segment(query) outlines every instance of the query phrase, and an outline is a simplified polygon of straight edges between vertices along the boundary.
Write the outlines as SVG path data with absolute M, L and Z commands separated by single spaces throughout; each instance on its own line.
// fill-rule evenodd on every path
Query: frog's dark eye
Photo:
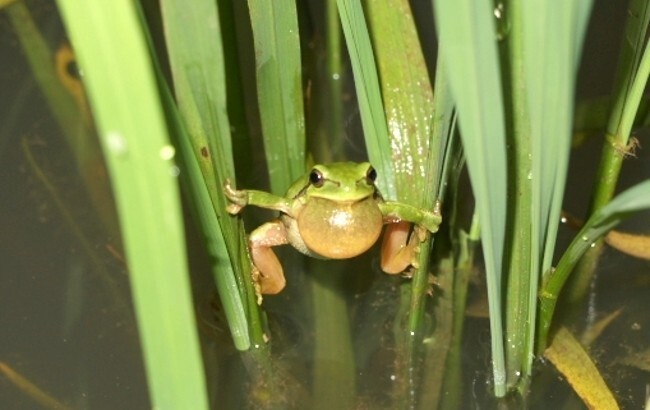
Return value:
M 367 169 L 366 177 L 367 183 L 371 185 L 374 184 L 375 180 L 376 180 L 377 176 L 376 170 L 372 167 L 369 167 L 368 171 Z
M 319 187 L 323 186 L 324 182 L 325 179 L 320 171 L 316 169 L 314 169 L 310 172 L 309 176 L 309 180 L 312 185 L 318 188 Z

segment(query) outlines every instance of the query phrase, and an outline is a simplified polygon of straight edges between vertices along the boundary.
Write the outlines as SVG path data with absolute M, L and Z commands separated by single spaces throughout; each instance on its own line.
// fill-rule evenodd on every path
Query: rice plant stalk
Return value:
M 540 294 L 540 309 L 539 330 L 537 335 L 538 341 L 537 345 L 540 351 L 547 346 L 549 332 L 558 298 L 566 281 L 580 259 L 588 249 L 606 233 L 634 212 L 650 208 L 650 181 L 645 181 L 630 188 L 616 196 L 612 201 L 596 212 L 589 218 L 573 240 L 560 260 L 556 268 L 550 271 L 545 275 Z
M 513 216 L 508 231 L 512 232 L 509 242 L 509 262 L 506 301 L 506 325 L 508 386 L 518 385 L 525 392 L 531 374 L 535 340 L 538 287 L 542 271 L 551 268 L 568 164 L 572 132 L 573 98 L 577 68 L 585 29 L 592 1 L 563 3 L 560 7 L 543 1 L 511 2 L 510 7 L 512 28 L 508 36 L 509 42 L 513 122 L 511 182 L 512 187 L 510 212 Z
M 647 52 L 647 45 L 644 52 L 650 18 L 650 2 L 646 0 L 634 0 L 630 4 L 616 80 L 614 86 L 614 95 L 605 134 L 601 157 L 596 176 L 597 183 L 595 187 L 589 215 L 606 205 L 614 195 L 619 175 L 624 159 L 634 155 L 635 143 L 631 138 L 631 131 L 641 103 L 643 85 L 647 81 L 648 73 L 643 73 L 640 65 L 643 57 Z M 572 277 L 567 299 L 571 304 L 581 300 L 587 291 L 595 270 L 602 248 L 602 241 L 598 241 L 593 248 L 589 249 L 576 269 L 576 273 Z

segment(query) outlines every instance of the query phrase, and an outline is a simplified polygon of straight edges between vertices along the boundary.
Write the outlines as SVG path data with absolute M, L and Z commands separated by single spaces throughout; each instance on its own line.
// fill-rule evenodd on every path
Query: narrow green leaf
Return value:
M 441 147 L 442 135 L 433 136 L 432 129 L 434 110 L 432 89 L 409 3 L 403 0 L 372 0 L 365 3 L 372 34 L 374 48 L 381 82 L 381 88 L 392 157 L 393 170 L 397 187 L 397 198 L 401 201 L 433 208 L 438 181 L 426 174 L 437 167 L 431 167 L 430 162 L 439 163 L 444 147 Z
M 647 60 L 645 68 L 640 65 L 642 53 L 647 55 L 647 48 L 643 52 L 643 45 L 646 41 L 648 28 L 650 21 L 650 0 L 632 0 L 629 6 L 628 18 L 615 83 L 613 102 L 603 144 L 603 149 L 595 180 L 599 182 L 595 187 L 588 214 L 592 214 L 607 204 L 614 195 L 623 161 L 634 145 L 630 145 L 630 133 L 633 121 L 640 104 L 640 93 L 647 80 Z M 583 299 L 588 290 L 595 267 L 602 249 L 602 243 L 598 243 L 587 252 L 572 278 L 570 290 L 567 294 L 567 302 L 572 303 Z
M 184 234 L 177 179 L 174 175 L 173 149 L 169 142 L 153 72 L 143 34 L 133 2 L 126 0 L 107 2 L 88 2 L 76 0 L 59 0 L 59 5 L 83 71 L 91 103 L 98 125 L 100 138 L 110 170 L 124 237 L 132 290 L 152 400 L 152 408 L 208 409 L 207 396 L 192 302 L 185 250 Z
M 552 222 L 558 220 L 563 196 L 571 137 L 573 110 L 573 93 L 575 86 L 575 74 L 577 70 L 577 60 L 572 57 L 581 51 L 581 44 L 576 44 L 570 39 L 583 37 L 583 33 L 577 33 L 577 28 L 584 28 L 584 24 L 575 24 L 585 19 L 585 15 L 578 15 L 578 11 L 589 13 L 591 1 L 567 2 L 559 6 L 540 0 L 526 3 L 522 10 L 524 33 L 524 50 L 523 54 L 530 121 L 530 136 L 524 136 L 533 140 L 533 169 L 530 174 L 533 186 L 533 229 L 537 232 L 532 239 L 538 244 L 532 248 L 539 255 L 545 255 L 542 270 L 546 270 L 551 264 L 558 223 Z
M 611 135 L 628 135 L 617 131 L 621 128 L 621 123 L 627 102 L 628 96 L 632 88 L 633 81 L 635 80 L 637 69 L 643 53 L 643 46 L 647 38 L 647 32 L 650 21 L 650 2 L 647 0 L 632 0 L 629 5 L 629 11 L 618 64 L 614 89 L 615 94 L 607 128 L 607 132 Z M 618 142 L 625 144 L 627 140 Z
M 629 93 L 626 99 L 623 109 L 619 126 L 619 134 L 626 137 L 626 143 L 629 139 L 636 115 L 642 99 L 643 95 L 650 73 L 650 41 L 646 45 L 635 76 L 630 87 Z
M 220 220 L 215 211 L 197 159 L 195 155 L 189 138 L 174 104 L 171 92 L 167 89 L 164 97 L 168 114 L 174 127 L 183 166 L 183 171 L 181 175 L 191 194 L 191 202 L 195 209 L 200 226 L 206 239 L 206 247 L 213 263 L 212 269 L 218 292 L 233 340 L 235 347 L 239 350 L 248 350 L 251 345 L 248 320 L 242 299 L 242 292 L 237 283 L 233 266 L 240 266 L 237 259 L 231 259 L 223 232 L 220 228 Z M 239 244 L 235 242 L 234 249 L 240 249 Z
M 648 45 L 644 49 L 643 45 L 646 40 L 648 27 L 650 23 L 650 2 L 646 0 L 635 0 L 631 2 L 630 7 L 615 84 L 613 102 L 605 135 L 603 151 L 596 178 L 600 183 L 596 186 L 591 206 L 591 213 L 608 203 L 614 195 L 616 185 L 624 157 L 623 153 L 627 147 L 634 118 L 639 107 L 641 94 L 648 76 L 647 69 L 647 59 L 645 69 L 640 66 L 642 55 L 647 56 Z M 645 75 L 640 70 L 646 70 Z
M 291 184 L 305 172 L 305 131 L 299 34 L 296 7 L 295 2 L 288 0 L 273 1 L 269 0 L 248 0 L 248 4 L 255 45 L 257 88 L 264 143 L 272 193 L 284 194 Z
M 546 339 L 558 297 L 566 281 L 583 254 L 606 233 L 631 214 L 644 209 L 650 208 L 650 181 L 646 181 L 636 185 L 620 194 L 604 207 L 594 213 L 587 221 L 571 243 L 554 270 L 550 270 L 546 275 L 540 295 L 541 300 L 538 339 L 538 349 L 543 349 L 546 345 Z
M 442 158 L 448 133 L 433 134 L 434 116 L 434 97 L 424 57 L 416 29 L 409 2 L 405 0 L 372 0 L 365 3 L 368 19 L 372 33 L 373 47 L 379 71 L 384 110 L 388 127 L 389 144 L 398 200 L 418 206 L 433 209 L 437 198 Z M 418 377 L 409 377 L 417 359 L 416 352 L 422 336 L 422 323 L 429 285 L 429 253 L 431 244 L 429 240 L 420 244 L 418 268 L 409 284 L 410 291 L 400 294 L 409 301 L 401 304 L 409 306 L 405 318 L 397 317 L 396 322 L 406 321 L 406 328 L 398 327 L 396 338 L 397 362 L 402 365 L 396 369 L 399 378 L 410 381 L 399 385 L 402 390 L 398 392 L 401 407 L 409 407 L 414 396 L 407 391 L 416 389 Z M 450 122 L 452 116 L 439 114 L 439 120 Z M 444 127 L 440 126 L 436 130 L 444 131 Z
M 178 109 L 183 120 L 181 125 L 174 108 L 168 107 L 169 114 L 177 123 L 178 143 L 183 159 L 188 184 L 193 197 L 191 201 L 197 212 L 201 227 L 207 240 L 207 248 L 213 263 L 213 273 L 235 345 L 241 351 L 251 347 L 244 307 L 245 290 L 238 287 L 235 278 L 235 272 L 246 276 L 245 270 L 239 263 L 241 226 L 226 211 L 226 201 L 221 188 L 223 181 L 227 178 L 234 178 L 234 170 L 229 120 L 227 116 L 225 74 L 218 13 L 215 2 L 207 0 L 194 1 L 189 8 L 186 2 L 174 0 L 162 0 L 161 7 Z
M 212 1 L 195 1 L 190 8 L 183 1 L 169 0 L 162 0 L 161 5 L 165 35 L 173 78 L 173 87 L 180 112 L 193 145 L 195 154 L 199 161 L 215 207 L 225 210 L 226 202 L 221 186 L 225 177 L 234 178 L 234 171 L 230 133 L 230 126 L 226 109 L 225 77 L 222 46 L 220 40 L 219 21 L 216 6 Z M 234 223 L 224 225 L 222 229 L 229 233 L 235 230 Z
M 505 394 L 505 371 L 501 303 L 502 269 L 506 203 L 506 164 L 504 114 L 495 30 L 491 1 L 454 0 L 436 0 L 434 5 L 442 55 L 444 59 L 452 93 L 456 101 L 463 144 L 466 153 L 468 169 L 483 230 L 482 241 L 487 271 L 495 394 L 500 397 Z
M 378 172 L 377 186 L 386 199 L 397 200 L 397 191 L 392 166 L 392 158 L 388 135 L 388 130 L 382 102 L 381 92 L 374 55 L 362 6 L 360 0 L 337 0 L 337 4 L 355 81 L 354 81 L 369 159 Z
M 583 44 L 573 41 L 584 37 L 585 22 L 591 8 L 591 1 L 567 2 L 557 5 L 541 0 L 517 3 L 515 19 L 522 19 L 513 23 L 513 37 L 521 35 L 521 53 L 513 53 L 516 67 L 520 63 L 523 70 L 514 70 L 513 76 L 522 76 L 525 110 L 528 123 L 526 129 L 517 129 L 515 149 L 528 146 L 531 150 L 519 154 L 518 158 L 529 158 L 530 167 L 520 167 L 519 190 L 531 194 L 520 198 L 517 207 L 529 207 L 530 212 L 520 224 L 512 228 L 521 236 L 525 232 L 531 246 L 522 247 L 513 243 L 512 252 L 527 252 L 520 258 L 528 260 L 529 266 L 512 265 L 510 272 L 511 280 L 519 289 L 509 288 L 508 304 L 519 301 L 509 316 L 507 332 L 512 343 L 513 351 L 508 366 L 512 375 L 522 374 L 527 378 L 531 373 L 536 326 L 538 283 L 542 272 L 549 268 L 553 258 L 571 146 L 574 93 L 578 59 Z M 530 185 L 525 190 L 520 185 Z

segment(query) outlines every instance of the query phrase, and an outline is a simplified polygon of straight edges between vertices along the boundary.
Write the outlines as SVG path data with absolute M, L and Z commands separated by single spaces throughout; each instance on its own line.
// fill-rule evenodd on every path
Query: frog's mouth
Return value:
M 342 205 L 351 205 L 365 200 L 378 198 L 375 193 L 360 193 L 357 195 L 345 196 L 344 195 L 342 199 L 340 195 L 333 197 L 326 195 L 321 195 L 312 193 L 311 197 L 315 199 L 324 200 L 328 201 L 334 204 Z

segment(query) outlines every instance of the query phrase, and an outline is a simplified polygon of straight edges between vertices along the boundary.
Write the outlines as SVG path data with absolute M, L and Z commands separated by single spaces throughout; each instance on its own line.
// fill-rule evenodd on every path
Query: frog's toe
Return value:
M 238 214 L 241 210 L 243 207 L 239 205 L 232 203 L 228 205 L 227 205 L 226 209 L 229 214 L 234 215 Z
M 260 272 L 254 264 L 251 264 L 251 275 L 254 289 L 256 297 L 256 301 L 258 305 L 261 305 L 263 301 L 261 284 L 260 283 L 259 278 L 260 280 Z
M 226 178 L 223 188 L 224 193 L 228 199 L 231 203 L 227 208 L 229 213 L 234 214 L 238 213 L 243 207 L 247 205 L 248 201 L 248 195 L 246 191 L 233 189 L 230 180 Z
M 422 224 L 424 228 L 426 228 L 429 232 L 434 233 L 438 231 L 440 222 L 441 222 L 441 217 L 438 215 L 434 213 L 429 213 L 425 219 Z

